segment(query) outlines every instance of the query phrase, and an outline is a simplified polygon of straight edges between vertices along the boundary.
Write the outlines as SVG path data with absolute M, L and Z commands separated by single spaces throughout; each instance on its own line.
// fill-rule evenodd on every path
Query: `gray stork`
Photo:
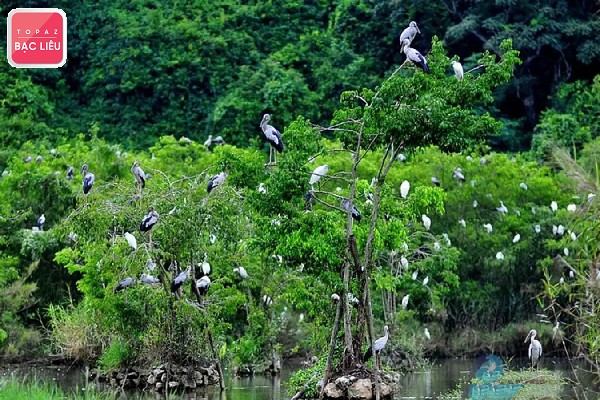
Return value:
M 436 177 L 431 177 L 431 180 L 434 185 L 438 187 L 440 187 L 441 183 L 439 179 Z
M 537 332 L 534 328 L 528 334 L 524 342 L 526 343 L 531 340 L 528 351 L 528 355 L 530 359 L 532 364 L 532 368 L 539 368 L 539 359 L 542 354 L 542 346 L 539 341 L 535 339 Z
M 81 171 L 81 172 L 83 176 L 83 190 L 85 195 L 87 196 L 87 195 L 90 191 L 91 190 L 95 180 L 95 175 L 92 173 L 88 171 L 88 166 L 87 164 L 83 164 Z
M 363 357 L 363 362 L 366 363 L 373 354 L 373 348 L 375 353 L 376 361 L 380 365 L 379 355 L 381 351 L 387 343 L 389 336 L 389 329 L 387 325 L 384 328 L 384 336 L 377 339 L 374 343 L 374 348 L 369 347 Z
M 361 216 L 360 212 L 356 207 L 355 205 L 352 205 L 352 211 L 351 209 L 352 218 L 358 222 L 360 222 L 362 217 Z M 346 210 L 346 211 L 350 210 L 350 203 L 348 199 L 342 199 L 341 204 L 342 208 Z
M 151 285 L 159 283 L 162 281 L 160 275 L 159 277 L 155 277 L 149 274 L 145 273 L 143 275 L 142 273 L 140 280 L 143 284 L 147 284 Z
M 265 114 L 262 119 L 260 126 L 266 138 L 270 145 L 270 156 L 269 165 L 273 165 L 277 162 L 273 160 L 273 148 L 275 148 L 280 154 L 283 150 L 283 144 L 280 132 L 272 126 L 267 124 L 270 120 L 271 117 L 270 114 Z
M 115 293 L 119 292 L 119 291 L 123 290 L 132 285 L 135 281 L 133 278 L 128 277 L 120 281 L 120 283 L 115 287 L 114 292 Z
M 146 175 L 139 165 L 138 161 L 135 161 L 131 168 L 131 171 L 135 178 L 136 182 L 136 188 L 137 186 L 139 192 L 141 192 L 141 190 L 145 188 Z
M 223 172 L 222 172 L 210 178 L 207 188 L 207 192 L 210 193 L 213 189 L 222 185 L 225 180 L 227 176 L 227 173 Z
M 457 61 L 452 61 L 451 64 L 453 68 L 456 78 L 458 81 L 462 81 L 464 77 L 464 71 L 461 63 Z
M 31 162 L 32 158 L 31 156 L 26 156 L 28 157 L 24 158 L 24 162 L 27 163 Z
M 173 280 L 171 283 L 171 289 L 172 293 L 176 294 L 177 293 L 179 289 L 188 278 L 191 270 L 191 266 L 189 266 L 175 278 Z
M 45 222 L 45 216 L 43 213 L 38 219 L 36 225 L 40 230 L 43 230 L 43 226 Z
M 159 214 L 154 209 L 151 205 L 148 210 L 149 212 L 144 217 L 141 222 L 140 227 L 140 232 L 149 232 L 149 241 L 151 247 L 152 245 L 152 229 L 154 225 L 158 222 L 159 218 Z
M 225 142 L 224 139 L 220 136 L 214 137 L 214 139 L 212 135 L 209 135 L 207 139 L 204 143 L 204 145 L 208 148 L 209 148 L 213 145 L 212 144 L 222 145 L 226 143 Z
M 411 21 L 406 29 L 404 29 L 400 36 L 399 42 L 400 40 L 401 50 L 399 51 L 403 52 L 404 50 L 404 46 L 406 46 L 405 42 L 408 41 L 408 45 L 410 45 L 413 41 L 417 33 L 421 33 L 415 21 Z
M 211 280 L 208 276 L 204 276 L 197 280 L 196 281 L 196 286 L 200 295 L 203 296 L 207 294 L 211 284 Z
M 429 73 L 429 68 L 426 60 L 424 56 L 417 50 L 410 47 L 410 43 L 407 38 L 404 41 L 403 51 L 406 56 L 408 60 L 419 66 L 425 73 Z
M 73 179 L 74 173 L 74 168 L 71 166 L 69 166 L 66 175 L 66 179 L 70 181 L 74 180 Z

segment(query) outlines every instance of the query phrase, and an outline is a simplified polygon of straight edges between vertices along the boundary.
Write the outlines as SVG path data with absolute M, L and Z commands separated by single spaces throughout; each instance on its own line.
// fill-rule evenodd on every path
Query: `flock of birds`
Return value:
M 416 22 L 412 20 L 400 36 L 401 51 L 405 54 L 407 59 L 422 69 L 424 73 L 430 73 L 426 58 L 417 50 L 411 47 L 416 35 L 421 33 Z M 274 127 L 268 124 L 271 118 L 271 114 L 264 114 L 260 126 L 266 141 L 270 144 L 269 161 L 266 166 L 276 165 L 276 152 L 282 153 L 284 146 L 281 133 Z M 203 275 L 198 279 L 191 279 L 192 292 L 196 294 L 199 299 L 207 294 L 211 284 L 210 267 L 205 255 L 205 260 L 197 265 Z M 305 196 L 307 210 L 311 207 L 314 196 L 314 187 L 329 171 L 329 166 L 325 164 L 314 168 L 309 180 L 310 190 Z M 140 232 L 148 232 L 150 246 L 152 246 L 152 229 L 159 221 L 159 214 L 151 206 L 139 225 Z M 530 341 L 529 354 L 533 367 L 537 367 L 542 353 L 542 346 L 536 338 L 537 330 L 530 330 L 525 342 Z M 377 358 L 387 343 L 389 335 L 389 329 L 387 324 L 384 328 L 384 335 L 374 342 L 374 348 L 369 348 L 362 358 L 365 363 L 374 353 Z M 156 267 L 152 259 L 148 259 L 146 270 L 139 279 L 142 284 L 156 285 L 163 282 L 161 276 L 152 276 Z M 170 282 L 170 290 L 178 297 L 182 285 L 190 279 L 192 267 L 188 266 Z M 135 178 L 138 195 L 146 186 L 147 177 L 137 161 L 131 166 L 131 172 Z M 95 176 L 89 169 L 87 164 L 83 164 L 81 169 L 84 196 L 89 194 L 95 182 Z M 225 171 L 210 177 L 207 187 L 208 194 L 224 183 L 228 175 Z M 341 199 L 341 209 L 351 213 L 353 219 L 360 223 L 361 219 L 360 211 L 346 198 Z M 131 277 L 127 277 L 119 282 L 113 291 L 116 293 L 132 286 L 137 280 Z M 208 149 L 213 145 L 224 145 L 223 137 L 210 135 L 204 144 Z M 462 65 L 457 61 L 452 61 L 451 64 L 458 81 L 463 80 L 464 74 Z M 130 247 L 137 250 L 137 241 L 133 234 L 127 232 L 123 235 Z M 462 182 L 466 181 L 465 175 L 459 166 L 453 172 L 452 178 Z M 400 187 L 401 198 L 407 198 L 411 184 L 405 180 Z M 238 267 L 233 270 L 241 279 L 248 279 L 249 275 L 244 267 Z M 41 214 L 33 230 L 41 231 L 45 222 L 45 215 Z M 432 220 L 424 213 L 421 218 L 426 231 L 430 229 Z M 553 226 L 553 234 L 564 235 L 564 226 Z M 74 168 L 69 166 L 65 177 L 71 181 L 74 177 Z M 501 200 L 497 211 L 503 214 L 508 213 L 508 209 Z M 402 308 L 407 308 L 410 295 L 406 294 L 402 300 Z M 490 235 L 493 231 L 493 227 L 489 222 L 482 226 Z M 272 305 L 272 298 L 266 294 L 262 301 L 267 305 Z M 441 186 L 441 181 L 436 177 L 432 177 L 431 182 L 436 186 Z M 520 241 L 521 236 L 517 232 L 511 241 L 516 244 Z M 432 337 L 426 327 L 423 333 L 429 341 Z M 566 208 L 571 212 L 576 210 L 576 206 L 572 203 Z M 534 229 L 537 234 L 541 232 L 540 224 L 535 224 Z M 499 252 L 495 255 L 498 260 L 504 259 L 503 253 Z M 523 181 L 519 185 L 521 189 L 528 190 L 527 185 Z M 557 212 L 557 203 L 553 201 L 550 208 Z M 570 237 L 576 241 L 577 235 L 569 230 Z M 466 228 L 466 220 L 460 219 L 459 224 Z M 339 301 L 339 295 L 333 293 L 332 300 Z M 33 161 L 30 155 L 23 160 L 27 163 Z M 266 190 L 263 184 L 258 190 L 263 194 Z M 481 166 L 488 161 L 483 157 L 480 161 Z M 37 156 L 36 162 L 41 163 L 43 157 Z M 472 207 L 477 208 L 478 202 L 474 199 Z M 407 159 L 400 153 L 400 161 Z M 52 149 L 51 153 L 56 156 L 56 150 Z M 3 176 L 11 172 L 3 171 Z M 568 256 L 568 248 L 563 252 Z M 412 279 L 416 279 L 415 273 Z

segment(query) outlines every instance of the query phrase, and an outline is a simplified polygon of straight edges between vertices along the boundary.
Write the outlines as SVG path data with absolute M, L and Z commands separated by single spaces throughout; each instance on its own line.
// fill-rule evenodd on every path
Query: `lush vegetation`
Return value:
M 230 0 L 210 4 L 202 1 L 160 2 L 143 1 L 107 3 L 57 2 L 69 15 L 69 63 L 59 70 L 19 70 L 0 65 L 0 171 L 0 350 L 5 358 L 22 358 L 53 352 L 109 369 L 128 364 L 230 362 L 236 365 L 275 363 L 283 356 L 302 351 L 322 357 L 319 371 L 330 370 L 335 362 L 351 366 L 385 324 L 391 326 L 392 347 L 411 356 L 487 351 L 524 353 L 523 336 L 534 324 L 546 349 L 571 350 L 572 341 L 597 368 L 599 359 L 597 302 L 600 231 L 597 217 L 600 81 L 591 67 L 600 54 L 596 40 L 600 26 L 591 1 L 572 7 L 561 1 L 432 4 L 418 1 L 400 7 L 394 2 L 275 2 L 239 4 Z M 432 74 L 416 71 L 398 52 L 397 35 L 414 18 L 423 32 L 414 43 L 427 57 Z M 172 295 L 169 282 L 188 266 L 199 279 L 202 261 L 211 264 L 211 287 L 206 297 L 197 296 L 187 281 L 180 296 Z M 265 111 L 273 114 L 272 124 L 282 131 L 285 148 L 274 167 L 265 167 L 266 147 L 258 124 Z M 85 162 L 97 178 L 90 195 L 82 194 L 79 170 Z M 138 227 L 151 206 L 161 215 L 150 237 Z M 129 169 L 136 160 L 150 176 L 141 193 Z M 450 61 L 461 58 L 467 72 L 463 82 L 451 75 Z M 210 177 L 226 171 L 226 182 L 208 194 L 206 188 Z M 311 189 L 311 171 L 325 163 L 330 171 Z M 209 134 L 224 136 L 227 145 L 206 147 L 202 144 Z M 144 285 L 139 280 L 144 272 L 163 278 L 160 284 Z M 357 222 L 341 203 L 345 198 L 362 213 Z M 124 291 L 114 291 L 121 280 L 130 277 L 138 281 Z M 41 214 L 47 218 L 41 231 L 32 229 Z M 134 249 L 125 238 L 127 231 L 138 239 Z M 332 327 L 345 326 L 339 342 Z M 65 177 L 69 166 L 75 167 L 75 180 Z M 342 302 L 331 302 L 333 292 L 342 295 Z M 399 189 L 405 180 L 411 186 L 406 194 Z M 41 5 L 27 0 L 20 7 Z M 250 278 L 239 276 L 243 266 Z

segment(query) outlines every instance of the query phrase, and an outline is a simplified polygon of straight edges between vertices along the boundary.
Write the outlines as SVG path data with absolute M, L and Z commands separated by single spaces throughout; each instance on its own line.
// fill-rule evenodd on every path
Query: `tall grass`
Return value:
M 114 394 L 110 393 L 98 393 L 89 387 L 77 394 L 73 393 L 66 393 L 54 383 L 42 382 L 27 380 L 20 381 L 15 379 L 4 381 L 0 381 L 0 399 L 13 400 L 49 400 L 58 399 L 62 400 L 66 399 L 79 400 L 106 400 L 115 398 Z

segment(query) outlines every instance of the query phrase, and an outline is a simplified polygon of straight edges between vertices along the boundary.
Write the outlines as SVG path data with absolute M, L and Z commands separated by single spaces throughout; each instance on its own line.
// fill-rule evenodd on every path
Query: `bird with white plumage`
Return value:
M 462 81 L 464 77 L 464 72 L 463 67 L 461 63 L 457 61 L 453 61 L 452 60 L 451 65 L 454 71 L 455 76 L 458 81 Z
M 401 47 L 400 51 L 404 53 L 404 48 L 407 44 L 407 42 L 409 46 L 413 41 L 417 33 L 420 33 L 417 23 L 415 21 L 411 21 L 408 27 L 403 30 L 399 38 L 400 45 Z
M 407 196 L 409 192 L 410 188 L 410 184 L 408 180 L 404 180 L 400 186 L 400 189 L 401 197 L 405 199 Z
M 423 214 L 422 215 L 422 220 L 423 224 L 427 231 L 428 230 L 429 230 L 431 226 L 431 220 L 427 215 Z
M 134 249 L 134 250 L 137 249 L 137 241 L 134 235 L 128 232 L 125 232 L 124 237 L 128 243 L 130 247 Z

